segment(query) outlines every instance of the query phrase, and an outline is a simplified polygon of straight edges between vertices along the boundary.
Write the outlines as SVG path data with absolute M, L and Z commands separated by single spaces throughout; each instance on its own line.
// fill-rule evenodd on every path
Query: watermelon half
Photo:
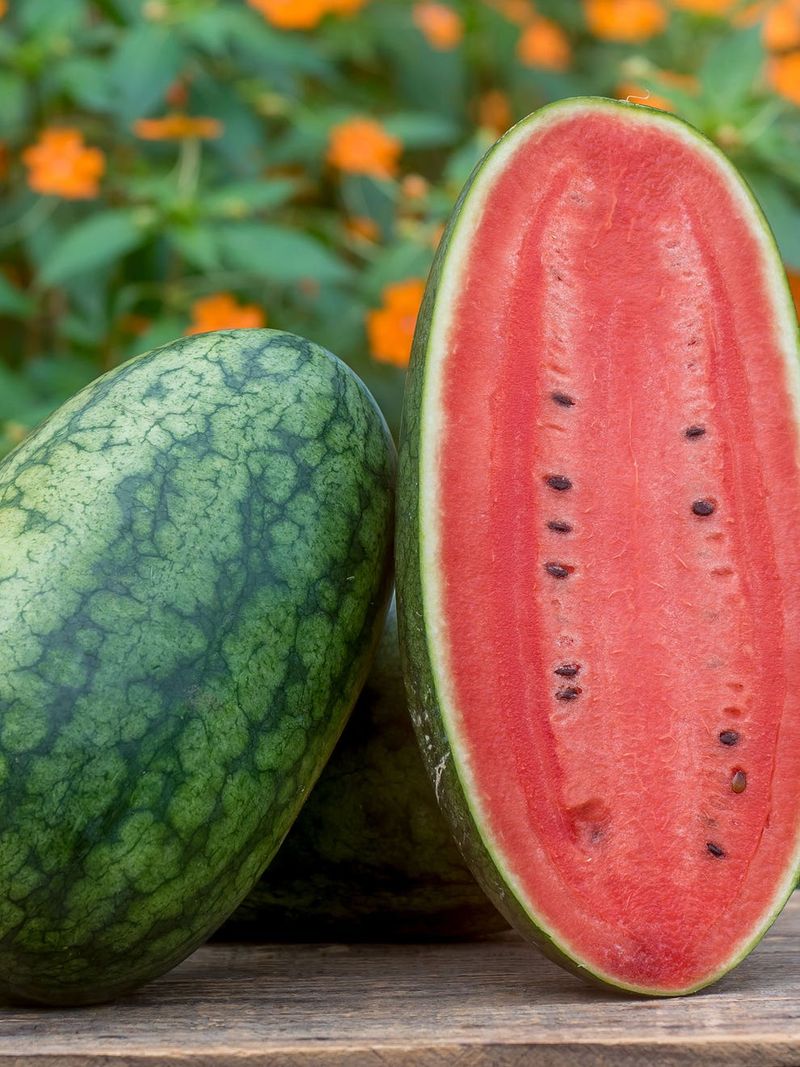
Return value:
M 786 282 L 771 233 L 746 186 L 722 154 L 685 123 L 647 108 L 599 99 L 576 99 L 550 105 L 513 128 L 485 157 L 465 188 L 438 253 L 418 326 L 404 410 L 399 497 L 398 591 L 407 681 L 420 742 L 452 828 L 483 885 L 513 923 L 565 966 L 607 985 L 648 994 L 681 995 L 709 984 L 735 965 L 763 935 L 794 886 L 800 849 L 800 514 L 798 330 Z

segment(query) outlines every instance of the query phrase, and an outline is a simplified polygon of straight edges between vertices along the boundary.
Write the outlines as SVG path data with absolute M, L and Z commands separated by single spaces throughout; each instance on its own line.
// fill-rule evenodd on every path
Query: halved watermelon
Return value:
M 770 925 L 794 885 L 800 850 L 800 472 L 797 419 L 800 394 L 797 323 L 773 239 L 747 188 L 724 156 L 688 125 L 648 108 L 599 99 L 576 99 L 549 106 L 517 125 L 486 155 L 461 196 L 434 265 L 418 327 L 404 411 L 399 497 L 398 574 L 402 637 L 416 726 L 452 827 L 485 888 L 517 927 L 579 974 L 626 990 L 667 995 L 691 992 L 717 979 L 743 957 Z

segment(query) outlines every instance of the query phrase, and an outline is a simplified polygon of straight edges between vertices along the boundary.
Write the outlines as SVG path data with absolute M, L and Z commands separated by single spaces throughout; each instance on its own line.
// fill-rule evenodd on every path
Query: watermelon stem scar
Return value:
M 773 921 L 795 884 L 800 858 L 800 521 L 800 370 L 797 320 L 775 242 L 746 184 L 719 150 L 684 122 L 646 107 L 600 99 L 574 99 L 548 106 L 515 126 L 486 154 L 463 190 L 436 255 L 417 327 L 404 403 L 398 488 L 397 585 L 406 677 L 414 721 L 450 827 L 479 880 L 516 928 L 567 968 L 605 986 L 654 995 L 686 994 L 717 980 L 745 956 Z

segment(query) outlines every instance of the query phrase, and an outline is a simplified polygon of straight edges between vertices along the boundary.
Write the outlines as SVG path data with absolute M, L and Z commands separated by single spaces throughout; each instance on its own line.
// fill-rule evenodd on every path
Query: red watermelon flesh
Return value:
M 416 719 L 439 770 L 452 759 L 451 817 L 460 830 L 468 818 L 483 879 L 520 928 L 553 943 L 556 952 L 589 976 L 635 991 L 685 993 L 712 981 L 739 960 L 773 920 L 794 882 L 800 838 L 800 505 L 797 327 L 772 237 L 743 183 L 725 159 L 688 126 L 646 108 L 585 99 L 551 106 L 517 126 L 490 152 L 461 201 L 436 268 L 418 336 L 409 403 L 416 403 L 401 490 L 401 539 L 419 538 L 399 561 L 406 630 L 423 620 L 426 663 L 409 662 L 428 676 L 431 697 Z M 433 703 L 443 729 L 443 761 L 431 740 Z M 404 510 L 418 517 L 414 535 L 402 527 Z

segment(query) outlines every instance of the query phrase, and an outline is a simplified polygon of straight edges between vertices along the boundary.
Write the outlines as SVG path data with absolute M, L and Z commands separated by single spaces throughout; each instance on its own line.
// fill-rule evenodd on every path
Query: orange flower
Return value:
M 312 29 L 319 23 L 328 9 L 328 0 L 247 0 L 248 4 L 261 13 L 268 22 L 281 29 Z
M 528 66 L 557 71 L 564 71 L 569 67 L 571 56 L 571 47 L 568 37 L 560 26 L 551 20 L 543 17 L 537 17 L 524 29 L 517 46 L 517 54 L 521 62 Z
M 506 94 L 498 89 L 491 89 L 484 93 L 478 101 L 477 116 L 478 125 L 491 131 L 498 136 L 502 135 L 513 123 L 513 116 L 510 102 Z
M 266 325 L 266 316 L 258 305 L 238 303 L 231 294 L 222 292 L 195 301 L 192 306 L 192 322 L 185 332 L 189 335 L 225 329 L 260 328 Z
M 730 20 L 733 26 L 739 28 L 752 26 L 761 21 L 773 4 L 773 0 L 755 0 L 755 2 L 748 4 L 743 8 L 737 8 L 732 12 Z
M 777 93 L 800 107 L 800 51 L 795 51 L 786 54 L 773 57 L 768 69 L 770 83 Z
M 763 40 L 767 49 L 774 51 L 784 51 L 800 46 L 800 0 L 781 0 L 768 9 L 763 26 Z
M 412 17 L 415 24 L 432 48 L 442 51 L 451 50 L 458 46 L 463 36 L 463 22 L 460 15 L 447 5 L 429 0 L 414 4 Z
M 380 230 L 376 222 L 371 218 L 364 216 L 359 216 L 345 220 L 345 229 L 348 236 L 355 240 L 374 243 L 380 238 Z
M 0 18 L 4 17 L 8 10 L 8 4 L 7 0 L 0 0 Z
M 601 39 L 624 42 L 642 42 L 661 32 L 666 27 L 667 17 L 665 9 L 657 0 L 584 0 L 584 10 L 589 31 Z
M 404 196 L 409 199 L 416 200 L 424 199 L 428 195 L 429 189 L 429 182 L 421 175 L 412 173 L 405 176 L 402 182 L 401 188 Z
M 192 116 L 176 112 L 160 118 L 145 118 L 137 120 L 133 127 L 135 134 L 140 138 L 146 140 L 179 140 L 196 138 L 203 139 L 214 139 L 220 137 L 223 131 L 222 123 L 215 118 Z
M 673 5 L 678 8 L 698 14 L 722 16 L 727 14 L 735 7 L 740 7 L 740 0 L 672 0 Z
M 388 133 L 378 121 L 363 117 L 355 117 L 335 126 L 331 131 L 326 159 L 332 166 L 349 173 L 370 175 L 377 178 L 391 178 L 396 174 L 403 144 L 395 137 Z
M 77 129 L 53 127 L 42 131 L 37 142 L 23 151 L 22 159 L 29 171 L 28 184 L 35 191 L 45 195 L 54 195 L 69 199 L 84 199 L 96 197 L 99 191 L 99 181 L 105 171 L 105 156 L 100 149 L 86 146 L 81 132 Z
M 366 324 L 370 348 L 373 357 L 378 361 L 404 367 L 408 364 L 416 321 L 425 288 L 425 281 L 415 278 L 388 285 L 383 292 L 383 304 L 381 308 L 367 313 Z
M 347 16 L 355 14 L 364 7 L 367 0 L 327 0 L 327 11 L 334 14 Z

